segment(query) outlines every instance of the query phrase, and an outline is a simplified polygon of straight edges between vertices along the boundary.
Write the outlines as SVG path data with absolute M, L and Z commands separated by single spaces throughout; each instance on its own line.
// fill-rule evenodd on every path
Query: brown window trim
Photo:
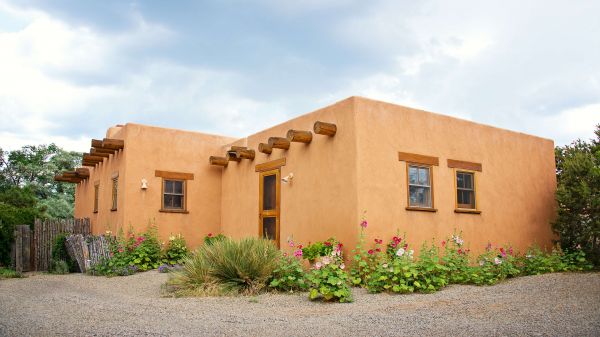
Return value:
M 477 176 L 476 171 L 465 169 L 458 169 L 454 168 L 454 186 L 455 204 L 455 208 L 454 213 L 477 214 L 481 214 L 481 210 L 478 209 L 479 205 L 478 199 Z M 457 193 L 458 189 L 457 184 L 457 174 L 461 172 L 473 174 L 473 190 L 475 201 L 475 208 L 462 208 L 458 206 L 458 197 Z
M 255 166 L 255 172 L 261 172 L 273 170 L 278 169 L 281 167 L 286 165 L 286 158 L 285 157 L 279 159 L 259 164 Z
M 438 210 L 434 208 L 415 207 L 414 207 L 406 207 L 404 208 L 408 211 L 415 211 L 432 212 L 437 212 Z
M 99 184 L 97 181 L 94 185 L 94 198 L 93 209 L 93 213 L 98 213 L 99 199 Z
M 176 213 L 189 214 L 189 211 L 182 209 L 184 210 L 176 209 L 160 209 L 159 212 L 168 213 Z
M 119 178 L 118 171 L 117 173 L 113 173 L 111 180 L 112 184 L 111 189 L 111 206 L 115 207 L 111 207 L 110 211 L 112 212 L 117 211 L 118 197 L 118 186 Z M 115 189 L 115 179 L 117 184 L 116 187 L 116 192 Z
M 399 161 L 404 161 L 408 163 L 420 164 L 424 165 L 435 166 L 439 166 L 439 157 L 436 157 L 404 152 L 398 152 L 398 155 Z
M 447 159 L 447 164 L 449 168 L 452 168 L 461 169 L 469 171 L 475 171 L 482 172 L 482 164 L 480 163 L 464 161 L 451 159 Z
M 173 180 L 194 180 L 194 175 L 193 173 L 189 173 L 175 172 L 169 171 L 155 170 L 155 177 L 160 177 L 164 179 Z

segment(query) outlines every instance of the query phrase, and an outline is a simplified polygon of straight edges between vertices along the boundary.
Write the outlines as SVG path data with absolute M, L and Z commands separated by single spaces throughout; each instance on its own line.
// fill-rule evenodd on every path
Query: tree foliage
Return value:
M 560 237 L 561 248 L 568 250 L 574 250 L 579 246 L 596 265 L 600 265 L 600 125 L 596 125 L 595 138 L 588 142 L 577 140 L 570 144 L 562 147 L 557 147 L 555 151 L 556 159 L 557 182 L 558 184 L 556 197 L 558 204 L 558 212 L 556 220 L 553 224 L 553 228 Z
M 20 149 L 11 151 L 5 151 L 0 148 L 0 265 L 8 263 L 14 228 L 18 224 L 33 224 L 35 218 L 65 218 L 72 217 L 74 200 L 74 185 L 56 182 L 52 179 L 57 172 L 65 170 L 72 170 L 79 165 L 81 154 L 63 150 L 54 144 L 49 145 L 25 146 Z

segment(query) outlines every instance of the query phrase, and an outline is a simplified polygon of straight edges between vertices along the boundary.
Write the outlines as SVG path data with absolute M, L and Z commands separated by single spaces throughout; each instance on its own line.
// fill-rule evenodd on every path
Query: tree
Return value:
M 557 180 L 558 184 L 556 198 L 558 205 L 558 214 L 553 226 L 554 231 L 560 236 L 560 242 L 563 249 L 572 250 L 580 247 L 596 265 L 600 265 L 600 123 L 595 130 L 596 138 L 588 142 L 576 139 L 572 144 L 555 148 Z

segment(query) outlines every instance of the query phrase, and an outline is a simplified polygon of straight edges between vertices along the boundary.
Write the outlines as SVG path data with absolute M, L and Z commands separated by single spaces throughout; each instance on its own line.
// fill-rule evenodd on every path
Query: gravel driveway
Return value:
M 517 278 L 492 287 L 452 286 L 433 294 L 395 295 L 382 294 L 373 295 L 357 288 L 354 292 L 355 302 L 350 304 L 314 303 L 308 301 L 305 294 L 284 295 L 278 294 L 264 294 L 257 297 L 215 298 L 159 298 L 160 286 L 168 276 L 154 271 L 127 277 L 104 278 L 75 274 L 61 276 L 40 274 L 23 279 L 0 280 L 0 335 L 15 336 L 123 336 L 134 335 L 157 336 L 188 336 L 192 335 L 213 336 L 247 335 L 252 336 L 311 336 L 324 335 L 328 336 L 467 335 L 517 335 L 600 336 L 600 273 L 572 274 L 553 274 Z

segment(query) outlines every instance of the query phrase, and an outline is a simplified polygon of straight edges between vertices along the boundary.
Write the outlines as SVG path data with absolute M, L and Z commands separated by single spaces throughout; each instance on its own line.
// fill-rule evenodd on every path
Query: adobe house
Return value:
M 481 252 L 489 241 L 495 244 L 510 243 L 516 249 L 522 250 L 534 243 L 549 246 L 553 237 L 550 224 L 554 214 L 555 170 L 553 141 L 424 111 L 359 97 L 350 98 L 241 139 L 135 124 L 118 125 L 108 129 L 105 140 L 92 140 L 91 152 L 83 156 L 83 168 L 57 176 L 57 180 L 77 183 L 75 217 L 90 217 L 95 234 L 132 227 L 137 231 L 143 231 L 149 222 L 156 223 L 163 241 L 171 234 L 182 233 L 191 247 L 199 245 L 206 233 L 222 233 L 228 237 L 267 236 L 284 248 L 288 237 L 305 244 L 334 236 L 351 249 L 356 244 L 360 230 L 359 225 L 366 211 L 368 238 L 389 238 L 400 232 L 415 246 L 433 238 L 440 240 L 458 230 L 474 252 Z

